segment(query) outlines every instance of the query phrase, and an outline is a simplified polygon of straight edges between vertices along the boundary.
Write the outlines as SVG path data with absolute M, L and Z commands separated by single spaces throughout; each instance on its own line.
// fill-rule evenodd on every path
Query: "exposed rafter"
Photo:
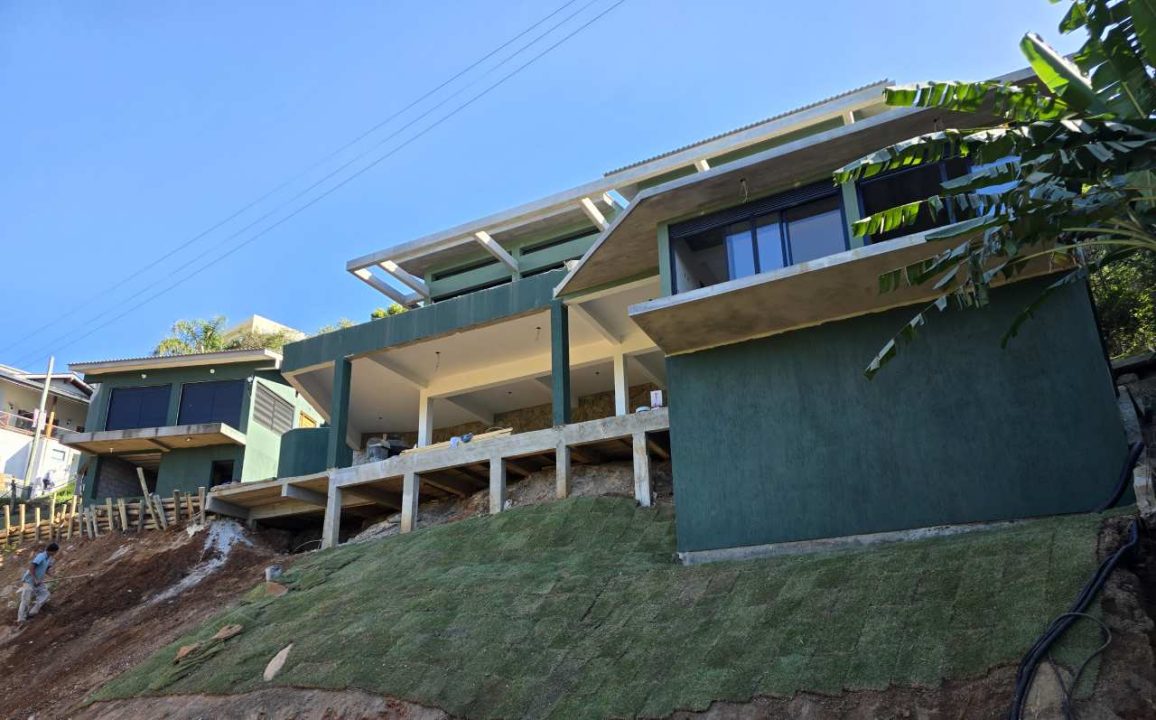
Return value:
M 371 287 L 385 295 L 395 302 L 407 307 L 411 307 L 421 300 L 421 297 L 415 294 L 404 294 L 392 287 L 376 276 L 367 267 L 356 270 L 352 273 Z
M 477 231 L 474 236 L 478 243 L 490 254 L 500 262 L 516 277 L 519 273 L 519 268 L 517 260 L 508 252 L 503 248 L 485 231 Z
M 281 497 L 295 500 L 319 507 L 327 507 L 327 495 L 319 492 L 287 484 L 281 486 Z
M 706 172 L 710 170 L 710 166 L 708 160 L 704 158 L 695 161 L 694 166 L 697 172 Z
M 603 215 L 592 200 L 588 197 L 583 197 L 580 201 L 580 205 L 582 209 L 588 217 L 600 230 L 604 230 L 608 227 L 608 223 Z
M 626 208 L 628 203 L 627 203 L 619 196 L 615 192 L 608 191 L 602 194 L 603 202 L 609 206 L 611 206 L 621 210 Z
M 430 300 L 430 292 L 428 287 L 423 280 L 414 276 L 403 269 L 392 260 L 385 260 L 379 263 L 382 269 L 400 282 L 409 287 L 426 300 Z

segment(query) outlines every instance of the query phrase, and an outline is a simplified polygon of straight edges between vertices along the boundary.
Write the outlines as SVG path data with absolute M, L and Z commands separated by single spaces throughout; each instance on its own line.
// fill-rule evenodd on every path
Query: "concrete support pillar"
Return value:
M 622 416 L 629 414 L 629 385 L 626 367 L 626 357 L 622 352 L 616 352 L 613 358 L 613 375 L 615 410 L 615 415 Z
M 489 464 L 490 475 L 489 496 L 490 514 L 497 514 L 504 509 L 507 496 L 506 490 L 507 486 L 507 469 L 501 457 L 490 457 Z
M 403 477 L 402 511 L 400 532 L 407 533 L 415 529 L 419 503 L 420 489 L 420 478 L 414 471 L 406 471 Z
M 568 307 L 559 300 L 554 300 L 551 305 L 551 340 L 553 425 L 558 426 L 570 423 L 572 410 L 571 403 L 568 315 Z
M 323 524 L 321 549 L 335 548 L 339 543 L 343 490 L 335 485 L 330 481 Z
M 561 499 L 568 497 L 571 484 L 571 473 L 572 469 L 570 448 L 563 441 L 559 441 L 556 450 L 556 498 Z
M 433 423 L 432 406 L 433 400 L 425 389 L 419 389 L 419 398 L 418 433 L 417 446 L 422 447 L 432 444 L 433 432 Z
M 327 453 L 327 467 L 331 468 L 348 467 L 352 465 L 352 452 L 347 442 L 349 406 L 352 370 L 352 361 L 348 358 L 342 358 L 334 362 L 334 371 L 330 415 L 330 423 Z
M 632 437 L 633 453 L 635 497 L 641 507 L 651 507 L 651 468 L 645 432 L 635 432 Z

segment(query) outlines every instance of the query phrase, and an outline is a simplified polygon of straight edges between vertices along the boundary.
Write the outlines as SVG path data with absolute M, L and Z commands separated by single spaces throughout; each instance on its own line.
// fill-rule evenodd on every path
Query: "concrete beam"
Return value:
M 473 234 L 477 241 L 487 252 L 504 265 L 510 272 L 513 277 L 520 277 L 520 272 L 518 262 L 512 255 L 503 248 L 485 231 L 478 231 Z
M 406 382 L 419 389 L 428 387 L 428 381 L 423 379 L 383 357 L 378 353 L 362 356 L 397 376 Z
M 643 507 L 650 507 L 652 503 L 651 498 L 651 469 L 646 436 L 646 432 L 635 432 L 632 437 L 633 451 L 634 478 L 635 498 L 639 505 Z
M 471 482 L 460 478 L 448 477 L 441 475 L 436 478 L 425 476 L 423 482 L 444 492 L 455 495 L 459 497 L 467 497 L 477 491 L 478 488 Z M 472 478 L 472 474 L 466 476 Z
M 607 230 L 608 222 L 592 200 L 588 197 L 583 197 L 580 201 L 581 208 L 594 225 L 601 231 Z
M 851 109 L 846 111 L 842 115 L 844 125 L 849 125 L 853 124 L 856 120 L 855 114 L 855 110 Z
M 497 514 L 504 509 L 507 496 L 506 488 L 507 484 L 507 473 L 505 464 L 501 457 L 495 456 L 490 458 L 489 465 L 489 506 L 490 514 Z
M 652 355 L 636 355 L 631 356 L 637 366 L 648 379 L 654 384 L 666 388 L 665 362 L 664 358 L 660 356 L 656 357 Z
M 218 498 L 211 494 L 207 497 L 205 510 L 214 514 L 226 516 L 248 521 L 250 517 L 250 509 Z
M 430 296 L 429 288 L 423 280 L 414 276 L 403 269 L 390 259 L 379 262 L 379 266 L 386 272 L 400 282 L 414 290 L 422 299 L 429 300 Z
M 568 307 L 556 299 L 551 305 L 551 358 L 552 402 L 553 408 L 552 421 L 555 426 L 567 424 L 571 421 L 572 406 L 571 402 L 570 347 Z
M 418 512 L 420 491 L 420 477 L 414 471 L 407 471 L 403 477 L 403 487 L 402 514 L 400 528 L 401 533 L 411 532 L 415 529 Z
M 320 507 L 327 507 L 328 502 L 328 498 L 327 494 L 287 484 L 281 486 L 281 497 L 296 500 Z
M 710 170 L 710 166 L 708 160 L 704 158 L 700 158 L 694 162 L 694 166 L 697 172 L 706 172 Z
M 582 305 L 577 303 L 568 305 L 570 310 L 589 326 L 593 329 L 607 342 L 614 346 L 621 344 L 621 338 L 617 335 L 599 318 L 592 312 Z
M 348 467 L 352 462 L 352 453 L 347 440 L 349 429 L 349 409 L 352 367 L 350 358 L 341 358 L 334 362 L 332 390 L 330 408 L 330 424 L 326 459 L 328 468 Z
M 492 410 L 473 400 L 463 397 L 444 397 L 443 399 L 459 408 L 471 416 L 478 421 L 488 426 L 494 425 L 494 414 Z
M 402 495 L 379 488 L 363 486 L 356 487 L 348 488 L 348 492 L 369 501 L 395 510 L 402 509 L 404 501 Z
M 617 208 L 619 210 L 625 209 L 628 205 L 613 192 L 608 191 L 601 196 L 603 201 L 606 205 Z
M 325 514 L 323 524 L 321 549 L 335 548 L 339 543 L 343 490 L 331 481 L 329 487 Z

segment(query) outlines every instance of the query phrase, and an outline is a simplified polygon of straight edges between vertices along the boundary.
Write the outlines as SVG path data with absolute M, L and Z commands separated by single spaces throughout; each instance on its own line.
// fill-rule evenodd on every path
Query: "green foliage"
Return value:
M 179 320 L 173 324 L 170 335 L 161 341 L 152 352 L 156 356 L 169 356 L 243 349 L 270 349 L 279 350 L 290 338 L 285 332 L 263 333 L 252 330 L 226 335 L 223 331 L 227 321 L 225 316 L 219 315 L 209 319 Z
M 874 358 L 864 372 L 871 378 L 925 324 L 932 310 L 944 311 L 951 302 L 965 308 L 986 306 L 991 283 L 1011 280 L 1029 268 L 1070 270 L 1050 290 L 1128 262 L 1141 269 L 1156 251 L 1156 119 L 1156 85 L 1152 60 L 1156 55 L 1156 5 L 1149 0 L 1074 0 L 1060 27 L 1062 33 L 1084 32 L 1087 40 L 1070 61 L 1033 33 L 1026 35 L 1020 45 L 1037 78 L 1033 84 L 939 82 L 885 90 L 888 105 L 938 107 L 1003 120 L 1001 125 L 971 130 L 949 129 L 920 136 L 866 156 L 835 172 L 836 183 L 851 182 L 891 170 L 958 157 L 970 159 L 973 172 L 943 184 L 939 194 L 862 219 L 852 226 L 856 236 L 871 235 L 914 224 L 925 211 L 937 217 L 947 208 L 963 221 L 928 234 L 928 240 L 955 240 L 951 247 L 928 261 L 890 271 L 880 277 L 880 292 L 932 282 L 940 296 L 915 316 Z M 1135 328 L 1137 337 L 1110 340 L 1118 349 L 1151 344 L 1151 325 L 1144 327 L 1144 300 L 1133 290 L 1129 322 L 1118 318 L 1112 327 L 1120 332 Z M 1046 293 L 1023 312 L 1004 337 L 1005 345 L 1050 293 Z M 1110 288 L 1124 289 L 1119 279 L 1107 282 Z M 1120 303 L 1100 293 L 1101 302 Z
M 1091 285 L 1096 302 L 1101 327 L 1110 355 L 1115 358 L 1156 351 L 1156 254 L 1141 254 L 1105 267 L 1093 277 Z
M 355 324 L 352 320 L 342 317 L 336 323 L 325 325 L 319 328 L 315 334 L 315 336 L 351 327 Z
M 104 686 L 97 700 L 146 694 L 239 693 L 269 686 L 260 677 L 268 660 L 291 641 L 295 645 L 274 685 L 338 689 L 355 688 L 434 706 L 461 717 L 668 717 L 676 710 L 705 710 L 713 700 L 748 701 L 753 695 L 886 687 L 890 684 L 936 686 L 945 678 L 973 677 L 1016 660 L 1050 619 L 1068 605 L 1094 567 L 1099 516 L 1071 516 L 1023 523 L 1009 528 L 845 552 L 685 567 L 673 562 L 674 524 L 671 508 L 637 509 L 625 498 L 572 498 L 547 505 L 522 508 L 302 557 L 283 577 L 291 592 L 278 599 L 253 596 Z M 172 665 L 177 647 L 207 639 L 225 623 L 240 623 L 246 631 L 191 664 Z M 1070 664 L 1096 647 L 1097 635 L 1076 630 L 1055 653 L 1060 662 Z
M 386 308 L 378 307 L 372 311 L 370 316 L 371 320 L 379 319 L 400 314 L 406 312 L 407 308 L 397 303 L 393 303 Z

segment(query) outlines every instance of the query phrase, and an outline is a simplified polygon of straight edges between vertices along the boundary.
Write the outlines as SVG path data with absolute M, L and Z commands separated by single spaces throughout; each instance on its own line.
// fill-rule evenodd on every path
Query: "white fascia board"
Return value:
M 376 276 L 367 268 L 360 268 L 350 272 L 371 287 L 385 295 L 394 302 L 407 307 L 412 307 L 421 300 L 420 296 L 413 294 L 406 295 L 397 290 Z
M 378 264 L 384 271 L 399 281 L 412 289 L 426 300 L 430 299 L 430 292 L 428 287 L 423 280 L 414 276 L 400 267 L 393 260 L 384 260 Z
M 113 373 L 167 369 L 172 368 L 223 365 L 268 361 L 272 369 L 280 368 L 282 357 L 280 353 L 266 349 L 241 350 L 166 356 L 159 356 L 118 360 L 69 363 L 69 370 L 88 376 Z
M 508 252 L 487 232 L 482 229 L 474 233 L 474 239 L 490 254 L 501 263 L 506 266 L 511 273 L 516 275 L 519 271 L 518 261 Z

